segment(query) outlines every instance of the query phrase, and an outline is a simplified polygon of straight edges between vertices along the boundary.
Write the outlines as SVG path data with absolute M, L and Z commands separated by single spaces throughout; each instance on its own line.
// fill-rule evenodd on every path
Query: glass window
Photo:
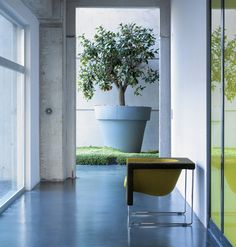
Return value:
M 24 109 L 24 88 L 23 75 L 15 71 L 0 67 L 0 110 L 1 114 L 0 121 L 0 189 L 0 200 L 9 193 L 13 193 L 24 186 L 23 182 L 24 152 Z
M 10 21 L 6 18 L 0 14 L 0 56 L 2 57 L 10 60 L 21 65 L 24 65 L 24 29 L 20 26 Z
M 221 55 L 222 57 L 221 48 L 221 0 L 212 0 L 212 10 L 211 17 L 212 15 L 211 40 L 211 217 L 214 223 L 221 229 L 221 156 L 222 152 L 221 148 L 222 142 L 222 103 L 222 84 L 221 75 L 222 71 L 221 64 Z
M 25 144 L 24 140 L 25 134 L 25 101 L 24 62 L 24 29 L 8 18 L 0 15 L 0 211 L 3 204 L 24 187 L 24 174 Z
M 236 12 L 236 4 L 235 0 L 211 0 L 212 6 L 211 13 L 212 17 L 211 26 L 212 31 L 211 34 L 211 219 L 216 224 L 223 234 L 230 242 L 234 246 L 236 246 L 236 178 L 236 127 L 235 123 L 236 119 L 236 28 L 235 24 Z
M 236 178 L 236 110 L 236 28 L 235 24 L 236 16 L 236 4 L 235 0 L 225 0 L 225 40 L 224 44 L 225 50 L 224 56 L 225 86 L 225 94 L 224 92 L 225 100 L 224 113 L 225 117 L 224 126 L 224 193 L 224 233 L 233 246 L 236 246 Z

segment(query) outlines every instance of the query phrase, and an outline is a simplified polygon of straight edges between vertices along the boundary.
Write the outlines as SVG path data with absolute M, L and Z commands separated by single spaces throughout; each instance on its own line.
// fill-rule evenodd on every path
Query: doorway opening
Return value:
M 107 30 L 116 32 L 120 23 L 125 24 L 136 23 L 137 25 L 153 29 L 156 39 L 156 46 L 159 47 L 160 23 L 160 13 L 159 8 L 84 8 L 85 7 L 76 8 L 76 75 L 77 77 L 80 65 L 80 59 L 79 55 L 81 52 L 80 42 L 78 37 L 84 34 L 86 38 L 92 40 L 96 31 L 97 27 L 102 26 Z M 118 105 L 119 101 L 116 87 L 106 93 L 97 88 L 92 100 L 87 101 L 81 92 L 76 91 L 76 139 L 77 155 L 80 154 L 79 149 L 85 147 L 103 147 L 103 142 L 97 119 L 95 119 L 94 108 L 95 105 Z M 142 146 L 142 151 L 155 151 L 159 150 L 159 87 L 158 83 L 148 85 L 143 92 L 142 90 L 142 96 L 135 96 L 132 89 L 128 87 L 126 94 L 126 104 L 134 106 L 152 106 L 151 119 L 147 123 Z M 156 59 L 151 62 L 153 67 L 158 68 L 160 62 Z

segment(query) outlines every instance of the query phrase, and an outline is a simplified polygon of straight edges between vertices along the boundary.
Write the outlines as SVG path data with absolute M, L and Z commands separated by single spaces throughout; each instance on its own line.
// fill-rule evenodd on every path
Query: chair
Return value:
M 126 163 L 127 165 L 127 175 L 124 182 L 126 189 L 128 212 L 128 227 L 136 226 L 141 227 L 173 226 L 188 226 L 192 224 L 193 218 L 193 200 L 194 174 L 195 164 L 190 160 L 186 158 L 128 158 Z M 167 195 L 173 191 L 180 175 L 182 170 L 185 170 L 185 198 L 184 210 L 181 212 L 131 212 L 131 206 L 133 206 L 133 198 L 134 192 L 138 192 L 150 195 L 157 196 L 162 196 Z M 191 204 L 190 221 L 170 223 L 151 222 L 131 222 L 132 216 L 162 215 L 179 216 L 184 216 L 186 213 L 186 204 L 187 182 L 187 170 L 191 170 L 192 183 L 191 188 Z

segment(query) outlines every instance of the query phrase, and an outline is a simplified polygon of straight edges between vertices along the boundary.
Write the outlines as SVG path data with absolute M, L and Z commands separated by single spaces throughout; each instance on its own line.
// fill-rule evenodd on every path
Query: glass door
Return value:
M 236 0 L 211 0 L 211 216 L 211 220 L 221 234 L 221 240 L 228 242 L 236 247 L 236 157 L 236 24 Z

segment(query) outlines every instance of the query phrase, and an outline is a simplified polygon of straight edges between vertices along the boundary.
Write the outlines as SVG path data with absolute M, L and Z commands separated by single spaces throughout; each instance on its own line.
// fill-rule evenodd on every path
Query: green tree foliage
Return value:
M 114 32 L 106 30 L 101 26 L 96 29 L 96 33 L 92 41 L 86 38 L 84 35 L 80 36 L 80 42 L 83 48 L 83 52 L 79 54 L 80 58 L 80 65 L 78 79 L 78 87 L 83 93 L 86 99 L 91 99 L 94 94 L 96 84 L 102 91 L 109 91 L 115 86 L 119 92 L 119 101 L 120 105 L 125 105 L 125 93 L 128 86 L 132 87 L 135 95 L 141 95 L 141 91 L 147 86 L 144 84 L 154 83 L 159 80 L 159 71 L 151 68 L 149 64 L 150 60 L 155 59 L 155 56 L 158 55 L 158 49 L 153 48 L 156 40 L 152 29 L 145 28 L 134 24 L 120 24 L 117 32 Z M 140 84 L 142 80 L 144 83 Z
M 234 99 L 236 95 L 236 35 L 233 39 L 229 39 L 225 34 L 224 41 L 224 61 L 225 65 L 224 69 L 225 83 L 225 95 L 227 99 L 228 100 L 232 102 Z M 222 54 L 221 47 L 221 29 L 220 27 L 216 29 L 215 29 L 211 37 L 211 74 L 212 86 L 212 90 L 214 90 L 217 83 L 218 85 L 221 81 L 221 58 Z

